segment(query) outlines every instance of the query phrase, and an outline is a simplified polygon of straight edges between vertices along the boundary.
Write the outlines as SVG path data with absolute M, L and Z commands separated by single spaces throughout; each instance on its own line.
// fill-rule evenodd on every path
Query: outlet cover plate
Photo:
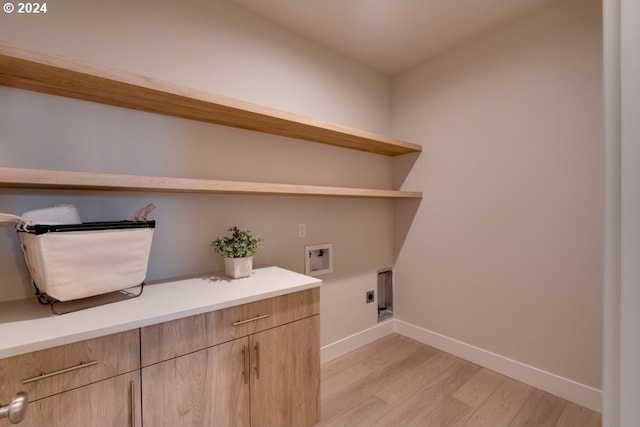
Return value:
M 373 290 L 371 291 L 367 291 L 366 294 L 366 302 L 367 304 L 372 303 L 375 301 L 375 295 Z

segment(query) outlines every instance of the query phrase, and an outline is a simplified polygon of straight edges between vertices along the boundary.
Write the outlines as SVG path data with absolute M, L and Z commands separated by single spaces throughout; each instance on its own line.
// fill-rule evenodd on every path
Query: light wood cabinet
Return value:
M 248 338 L 243 338 L 168 360 L 142 369 L 144 421 L 147 426 L 248 426 L 250 420 L 248 379 L 246 375 L 248 352 Z
M 31 395 L 27 414 L 21 426 L 42 426 L 148 426 L 312 426 L 320 421 L 319 288 L 314 288 L 168 322 L 7 358 L 0 360 L 0 402 L 8 401 L 16 391 L 26 391 Z M 3 418 L 0 427 L 10 424 Z
M 319 288 L 286 295 L 150 327 L 141 329 L 143 360 L 151 361 L 145 355 L 149 348 L 156 361 L 180 351 L 190 351 L 142 368 L 144 423 L 155 426 L 229 425 L 240 426 L 307 426 L 316 424 L 320 420 L 319 399 L 320 378 L 319 343 Z M 166 348 L 156 343 L 179 339 L 183 332 L 185 337 L 184 343 L 174 344 L 169 353 L 163 354 L 152 350 Z M 236 339 L 220 344 L 216 342 L 232 335 Z M 213 346 L 195 350 L 199 346 L 208 346 L 207 342 Z
M 138 329 L 33 352 L 0 360 L 0 398 L 6 400 L 17 391 L 25 391 L 29 393 L 31 402 L 36 400 L 124 373 L 138 370 L 140 366 L 139 334 Z
M 19 425 L 23 427 L 39 427 L 44 426 L 55 427 L 78 426 L 124 426 L 137 427 L 141 426 L 140 387 L 139 370 L 68 391 L 29 403 L 28 409 L 24 419 Z M 4 419 L 5 425 L 9 426 L 8 422 Z
M 218 310 L 203 314 L 141 328 L 142 366 L 145 366 L 222 343 L 270 328 L 314 315 L 319 313 L 319 287 L 309 290 L 297 292 Z
M 258 333 L 250 337 L 250 345 L 253 351 L 251 389 L 251 420 L 253 426 L 310 426 L 320 421 L 319 395 L 320 391 L 319 330 L 319 315 L 311 317 Z
M 6 401 L 17 391 L 29 392 L 30 400 L 25 417 L 20 426 L 141 426 L 139 330 L 138 329 L 16 356 L 0 360 L 0 401 Z M 8 420 L 0 420 L 0 425 L 9 425 Z

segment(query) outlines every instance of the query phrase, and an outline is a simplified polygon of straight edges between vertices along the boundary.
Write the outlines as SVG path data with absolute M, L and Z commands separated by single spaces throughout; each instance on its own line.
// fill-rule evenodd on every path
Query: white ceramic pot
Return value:
M 249 277 L 252 272 L 252 257 L 245 257 L 241 258 L 224 258 L 225 262 L 225 274 L 233 278 Z

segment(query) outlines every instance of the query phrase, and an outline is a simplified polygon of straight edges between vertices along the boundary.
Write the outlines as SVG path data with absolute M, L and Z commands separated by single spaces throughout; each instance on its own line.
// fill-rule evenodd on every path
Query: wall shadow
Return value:
M 394 265 L 396 264 L 400 253 L 403 247 L 419 208 L 422 201 L 422 199 L 408 199 L 404 200 L 397 200 L 394 207 L 394 239 L 393 252 Z

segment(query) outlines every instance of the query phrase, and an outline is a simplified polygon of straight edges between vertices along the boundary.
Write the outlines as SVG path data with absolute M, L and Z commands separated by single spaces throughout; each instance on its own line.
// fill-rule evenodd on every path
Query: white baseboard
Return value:
M 398 333 L 420 342 L 497 372 L 598 412 L 602 412 L 602 391 L 529 365 L 517 361 L 411 324 L 397 319 L 391 319 L 373 327 L 347 337 L 321 348 L 321 363 L 325 363 L 391 333 Z
M 380 323 L 370 328 L 344 338 L 321 348 L 321 364 L 328 362 L 385 336 L 395 332 L 395 321 L 392 319 Z

